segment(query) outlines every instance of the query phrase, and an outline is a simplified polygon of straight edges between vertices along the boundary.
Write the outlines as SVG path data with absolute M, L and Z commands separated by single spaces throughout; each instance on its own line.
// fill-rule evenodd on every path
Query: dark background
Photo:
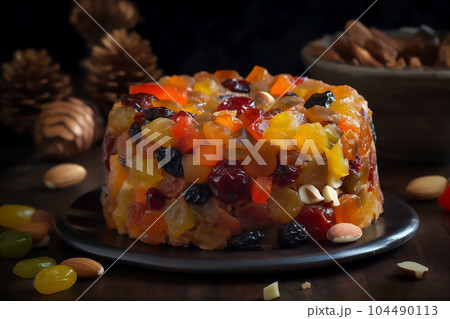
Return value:
M 347 20 L 357 18 L 373 1 L 350 1 L 346 0 L 324 1 L 313 0 L 299 1 L 256 1 L 142 1 L 135 1 L 143 18 L 135 29 L 144 37 L 150 40 L 154 51 L 159 57 L 159 64 L 165 74 L 193 74 L 201 70 L 212 71 L 225 68 L 235 69 L 245 76 L 255 64 L 264 66 L 273 74 L 282 73 L 301 74 L 305 69 L 300 58 L 300 50 L 308 42 L 325 34 L 342 30 Z M 36 48 L 46 48 L 55 61 L 61 64 L 63 71 L 73 76 L 73 85 L 80 87 L 82 71 L 79 64 L 89 53 L 83 40 L 69 22 L 69 13 L 74 3 L 70 0 L 47 1 L 16 0 L 2 2 L 0 13 L 1 46 L 0 62 L 9 61 L 15 49 Z M 379 0 L 362 19 L 363 23 L 383 29 L 389 29 L 426 24 L 436 29 L 450 29 L 450 1 L 438 0 L 403 0 L 399 1 Z M 33 150 L 31 138 L 27 136 L 19 136 L 11 129 L 0 125 L 0 152 L 6 155 L 0 157 L 0 172 L 23 158 L 29 158 L 29 154 L 23 154 Z M 28 147 L 16 152 L 17 144 L 30 144 Z
M 272 73 L 288 72 L 294 74 L 300 74 L 304 69 L 298 53 L 306 43 L 326 33 L 341 31 L 347 20 L 357 18 L 373 1 L 352 1 L 346 0 L 324 1 L 313 0 L 301 1 L 287 1 L 283 0 L 271 1 L 157 1 L 139 0 L 135 2 L 140 10 L 143 19 L 135 29 L 144 37 L 150 40 L 154 51 L 159 57 L 159 64 L 166 74 L 192 74 L 201 70 L 212 71 L 223 68 L 233 68 L 244 74 L 248 73 L 255 64 L 265 66 Z M 79 63 L 88 53 L 83 41 L 68 21 L 69 12 L 74 3 L 70 0 L 42 1 L 29 0 L 25 1 L 2 1 L 0 25 L 2 36 L 2 47 L 0 60 L 4 62 L 10 59 L 14 50 L 30 47 L 46 48 L 54 59 L 62 64 L 64 70 L 71 73 L 78 72 Z M 379 0 L 361 20 L 365 25 L 386 29 L 426 24 L 436 29 L 449 29 L 450 1 L 438 0 L 405 0 L 399 1 Z

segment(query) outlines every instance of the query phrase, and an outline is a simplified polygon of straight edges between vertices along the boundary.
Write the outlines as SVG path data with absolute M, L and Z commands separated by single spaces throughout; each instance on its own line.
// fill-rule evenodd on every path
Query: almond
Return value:
M 324 199 L 317 188 L 314 186 L 309 184 L 307 185 L 303 185 L 299 188 L 299 192 L 300 198 L 304 204 L 312 204 L 320 202 L 324 200 Z
M 105 272 L 103 267 L 100 263 L 88 258 L 79 257 L 75 258 L 71 258 L 63 261 L 60 265 L 64 265 L 68 266 L 74 270 L 79 278 L 90 278 L 102 275 Z
M 428 273 L 429 272 L 429 268 L 418 263 L 410 261 L 407 261 L 399 263 L 397 265 L 400 271 L 409 276 L 413 277 L 417 279 L 421 279 L 425 277 Z
M 50 235 L 47 235 L 42 241 L 37 243 L 33 243 L 33 248 L 40 248 L 47 247 L 49 245 L 50 241 Z
M 432 199 L 437 198 L 445 189 L 447 185 L 447 180 L 445 177 L 437 175 L 433 175 L 431 176 L 425 176 L 417 178 L 411 181 L 406 187 L 406 191 L 411 198 L 423 200 Z
M 340 223 L 333 226 L 328 230 L 327 234 L 327 238 L 331 241 L 337 243 L 346 243 L 355 241 L 362 236 L 362 231 L 359 227 L 349 223 Z
M 54 167 L 50 169 L 45 173 L 44 178 L 44 182 L 46 186 L 52 189 L 57 188 L 63 188 L 72 186 L 77 184 L 81 182 L 85 178 L 86 174 L 86 170 L 83 166 L 76 164 L 62 164 Z
M 31 222 L 34 223 L 44 223 L 48 225 L 49 225 L 50 228 L 53 228 L 54 219 L 52 215 L 49 213 L 43 210 L 36 210 L 33 214 L 31 218 Z
M 336 190 L 331 187 L 327 185 L 322 189 L 322 195 L 324 198 L 324 203 L 329 203 L 331 202 L 333 207 L 336 207 L 340 205 L 339 199 L 338 198 L 338 194 Z
M 30 233 L 32 238 L 33 244 L 38 244 L 42 242 L 48 234 L 50 229 L 50 227 L 45 223 L 29 223 L 31 224 L 27 224 L 16 227 L 16 231 L 17 230 Z
M 263 289 L 263 294 L 265 302 L 266 301 L 272 300 L 277 298 L 280 297 L 279 287 L 278 285 L 278 281 L 276 281 Z

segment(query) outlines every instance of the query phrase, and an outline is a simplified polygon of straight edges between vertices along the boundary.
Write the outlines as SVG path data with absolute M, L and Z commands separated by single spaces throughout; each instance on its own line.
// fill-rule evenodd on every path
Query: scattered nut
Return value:
M 76 258 L 71 258 L 63 261 L 60 265 L 65 265 L 71 267 L 76 273 L 79 278 L 90 278 L 100 276 L 104 273 L 104 269 L 101 264 L 89 258 L 78 257 Z
M 417 178 L 413 180 L 407 185 L 406 190 L 409 196 L 415 199 L 425 200 L 437 198 L 445 189 L 447 185 L 447 180 L 445 177 L 437 175 L 433 175 L 431 176 L 425 176 Z
M 398 263 L 397 266 L 403 273 L 409 276 L 413 277 L 417 279 L 421 279 L 425 277 L 428 273 L 429 272 L 429 268 L 422 265 L 418 263 L 410 261 L 406 261 L 404 262 Z
M 76 164 L 62 164 L 54 167 L 50 169 L 45 173 L 44 178 L 44 182 L 46 186 L 52 189 L 57 188 L 63 188 L 72 186 L 77 184 L 81 182 L 85 178 L 86 174 L 86 170 L 83 166 Z
M 318 189 L 314 186 L 310 184 L 306 184 L 308 185 L 302 185 L 299 190 L 299 194 L 301 199 L 304 204 L 312 204 L 320 202 L 324 200 Z
M 275 299 L 279 297 L 280 297 L 279 287 L 278 285 L 278 281 L 276 281 L 263 289 L 264 300 L 267 301 Z
M 311 288 L 311 283 L 309 282 L 305 282 L 301 284 L 302 291 L 303 290 Z
M 339 206 L 340 204 L 338 197 L 337 191 L 331 187 L 327 185 L 322 189 L 322 195 L 324 198 L 324 203 L 328 203 L 332 202 L 332 206 L 335 207 Z
M 362 235 L 362 231 L 359 227 L 349 223 L 340 223 L 333 226 L 328 230 L 327 234 L 327 238 L 331 241 L 335 243 L 347 243 L 355 241 L 359 239 Z
M 23 232 L 27 232 L 31 234 L 33 244 L 38 244 L 42 242 L 48 234 L 50 229 L 50 227 L 45 223 L 29 223 L 31 224 L 27 224 L 16 227 L 15 229 Z
M 34 223 L 44 223 L 48 225 L 51 229 L 53 226 L 54 220 L 53 216 L 49 213 L 43 210 L 36 210 L 33 214 L 31 218 L 31 222 Z
M 50 235 L 46 235 L 42 241 L 37 243 L 33 243 L 32 247 L 35 248 L 40 248 L 47 247 L 49 245 L 50 241 Z

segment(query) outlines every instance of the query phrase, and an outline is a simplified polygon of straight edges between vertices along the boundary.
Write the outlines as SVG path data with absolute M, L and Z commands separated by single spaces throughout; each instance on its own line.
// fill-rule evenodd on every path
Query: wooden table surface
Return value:
M 280 300 L 371 300 L 338 266 L 285 273 L 249 275 L 197 275 L 166 272 L 129 266 L 118 262 L 83 296 L 82 300 L 262 300 L 262 288 L 275 281 L 279 281 L 281 295 Z M 449 282 L 450 264 L 450 213 L 443 211 L 435 200 L 421 202 L 409 202 L 420 216 L 420 226 L 416 236 L 402 246 L 392 251 L 360 261 L 344 264 L 343 267 L 377 300 L 450 300 Z M 81 184 L 64 190 L 48 190 L 42 183 L 43 174 L 55 163 L 37 160 L 24 147 L 16 149 L 17 163 L 2 173 L 0 185 L 0 204 L 10 203 L 30 205 L 50 212 L 55 215 L 59 214 L 67 208 L 73 200 L 82 194 L 101 185 L 103 178 L 103 165 L 100 159 L 100 146 L 98 145 L 74 160 L 87 168 L 88 176 Z M 41 295 L 33 289 L 33 279 L 20 279 L 11 272 L 17 260 L 0 259 L 0 300 L 75 300 L 92 284 L 90 280 L 79 280 L 70 290 L 48 296 Z M 409 180 L 419 176 L 431 174 L 450 175 L 450 164 L 408 164 L 379 159 L 382 190 L 406 199 L 405 187 Z M 84 255 L 63 242 L 53 233 L 49 248 L 34 249 L 25 257 L 50 256 L 59 262 L 66 258 Z M 396 263 L 410 259 L 430 267 L 430 274 L 424 280 L 416 280 L 400 275 L 396 268 Z M 301 282 L 311 281 L 312 289 L 301 290 Z M 106 267 L 112 264 L 110 260 L 95 258 Z

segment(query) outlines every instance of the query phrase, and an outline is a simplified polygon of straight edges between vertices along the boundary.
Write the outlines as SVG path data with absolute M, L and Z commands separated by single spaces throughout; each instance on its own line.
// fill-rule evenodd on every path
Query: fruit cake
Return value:
M 103 143 L 103 157 L 106 168 L 106 179 L 101 198 L 104 214 L 108 227 L 152 245 L 188 246 L 192 244 L 206 250 L 227 248 L 244 250 L 295 247 L 312 238 L 318 241 L 325 240 L 328 229 L 336 223 L 351 223 L 361 228 L 369 226 L 382 212 L 383 196 L 379 184 L 372 113 L 363 97 L 354 89 L 348 86 L 332 86 L 317 80 L 283 74 L 273 76 L 264 68 L 256 66 L 245 79 L 234 70 L 220 70 L 214 73 L 200 72 L 192 76 L 164 76 L 158 82 L 131 86 L 127 95 L 115 103 L 110 113 Z

